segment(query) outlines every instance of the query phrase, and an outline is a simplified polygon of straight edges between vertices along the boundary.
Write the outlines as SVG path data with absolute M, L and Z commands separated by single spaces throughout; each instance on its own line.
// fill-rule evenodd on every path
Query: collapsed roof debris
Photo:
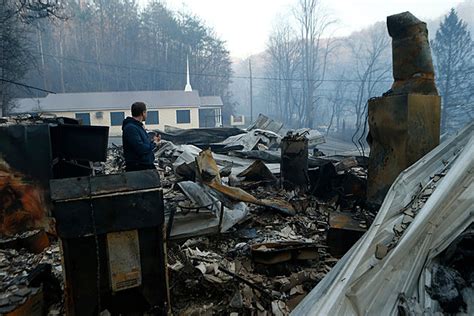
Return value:
M 408 169 L 401 173 L 390 189 L 372 225 L 367 232 L 338 263 L 335 267 L 301 303 L 291 314 L 296 315 L 357 315 L 361 314 L 398 315 L 400 311 L 406 315 L 461 312 L 472 314 L 474 310 L 472 298 L 472 261 L 463 261 L 472 258 L 472 253 L 466 253 L 458 258 L 457 265 L 452 266 L 453 252 L 463 253 L 463 249 L 458 245 L 471 241 L 472 235 L 470 229 L 474 220 L 474 124 L 470 124 L 457 136 L 441 144 Z M 461 293 L 450 296 L 453 292 L 446 292 L 455 288 Z M 451 254 L 446 256 L 445 251 Z
M 185 129 L 180 129 L 174 128 L 173 130 L 169 130 L 165 128 L 165 131 L 160 131 L 161 139 L 169 141 L 177 145 L 185 144 L 199 146 L 197 147 L 206 146 L 211 143 L 223 141 L 229 137 L 245 133 L 246 132 L 238 128 L 207 128 Z
M 247 127 L 247 131 L 258 130 L 265 130 L 270 131 L 274 133 L 279 133 L 281 129 L 282 131 L 283 125 L 283 123 L 273 120 L 262 114 L 261 115 L 260 113 L 255 122 L 251 123 L 249 127 Z
M 227 152 L 233 150 L 243 150 L 248 151 L 256 149 L 261 149 L 276 148 L 281 141 L 281 137 L 280 135 L 270 131 L 255 129 L 243 134 L 232 136 L 223 141 L 219 143 L 215 143 L 214 146 L 218 146 L 222 148 L 219 151 Z

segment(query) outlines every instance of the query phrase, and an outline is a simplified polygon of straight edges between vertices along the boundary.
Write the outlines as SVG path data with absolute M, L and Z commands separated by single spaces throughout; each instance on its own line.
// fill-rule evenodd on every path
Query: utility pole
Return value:
M 250 87 L 250 123 L 254 122 L 253 121 L 253 99 L 252 82 L 252 73 L 251 60 L 249 56 L 249 69 Z

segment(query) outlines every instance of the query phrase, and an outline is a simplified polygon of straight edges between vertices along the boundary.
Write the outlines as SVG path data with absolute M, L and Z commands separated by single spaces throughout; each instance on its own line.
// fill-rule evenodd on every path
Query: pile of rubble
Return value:
M 306 210 L 291 217 L 253 206 L 244 222 L 238 224 L 226 233 L 209 237 L 200 237 L 170 242 L 168 251 L 171 281 L 170 287 L 173 307 L 177 312 L 201 310 L 210 313 L 236 312 L 241 314 L 255 313 L 264 314 L 271 311 L 275 314 L 285 314 L 290 310 L 309 292 L 337 261 L 328 252 L 325 243 L 325 234 L 327 230 L 327 214 L 336 206 L 318 203 L 314 198 Z M 255 194 L 262 197 L 279 193 L 261 190 Z
M 366 176 L 366 157 L 324 157 L 308 155 L 308 188 L 283 189 L 280 184 L 280 153 L 278 147 L 282 138 L 274 132 L 257 129 L 231 136 L 218 144 L 207 144 L 208 151 L 202 137 L 194 136 L 201 147 L 191 144 L 178 144 L 163 139 L 155 154 L 163 188 L 168 232 L 168 260 L 172 309 L 174 313 L 188 315 L 235 313 L 242 314 L 288 314 L 330 270 L 337 263 L 338 259 L 361 235 L 373 221 L 375 214 L 364 207 Z M 123 171 L 124 166 L 119 145 L 109 149 L 108 161 L 101 167 L 103 173 L 114 173 Z M 338 237 L 332 245 L 328 243 L 327 236 L 330 231 L 345 238 L 348 245 L 339 243 Z M 348 217 L 348 224 L 331 223 L 331 214 Z
M 162 134 L 162 140 L 155 153 L 155 163 L 161 179 L 166 219 L 170 294 L 172 313 L 185 315 L 198 314 L 288 314 L 331 269 L 337 262 L 339 257 L 352 246 L 371 224 L 376 215 L 364 205 L 367 176 L 367 157 L 322 156 L 320 151 L 313 150 L 314 155 L 308 154 L 308 148 L 313 149 L 325 140 L 317 131 L 306 129 L 292 132 L 292 139 L 306 142 L 302 158 L 309 167 L 299 171 L 305 180 L 295 186 L 291 185 L 291 177 L 287 178 L 289 186 L 283 186 L 281 170 L 283 163 L 281 144 L 288 132 L 282 132 L 282 124 L 261 116 L 248 130 L 230 129 L 208 129 L 172 131 Z M 0 269 L 2 295 L 0 301 L 0 312 L 7 313 L 33 303 L 42 295 L 50 316 L 64 313 L 63 278 L 59 246 L 54 243 L 48 248 L 35 242 L 36 249 L 24 241 L 37 234 L 33 232 L 24 236 L 16 235 L 0 240 Z M 108 149 L 107 162 L 94 164 L 95 174 L 116 174 L 124 171 L 123 147 L 114 145 Z M 286 172 L 291 175 L 291 166 Z
M 23 248 L 16 250 L 12 248 L 6 249 L 0 249 L 0 314 L 7 314 L 13 311 L 20 312 L 46 310 L 48 315 L 63 315 L 63 310 L 62 295 L 64 286 L 63 282 L 61 260 L 61 253 L 57 244 L 54 244 L 49 247 L 44 249 L 41 253 L 35 254 Z
M 0 125 L 2 126 L 19 125 L 17 124 L 26 125 L 33 125 L 45 123 L 60 124 L 76 124 L 79 122 L 75 119 L 64 117 L 58 117 L 53 114 L 43 113 L 40 114 L 21 114 L 13 116 L 5 117 L 0 117 Z
M 338 260 L 331 255 L 331 251 L 337 255 L 341 253 L 337 242 L 332 246 L 336 249 L 330 249 L 326 237 L 329 231 L 340 227 L 330 228 L 329 215 L 342 209 L 335 201 L 324 202 L 313 196 L 280 190 L 277 186 L 262 186 L 249 191 L 258 199 L 273 198 L 291 202 L 295 209 L 295 216 L 287 215 L 261 206 L 251 205 L 247 216 L 225 233 L 218 235 L 177 240 L 169 243 L 168 248 L 171 282 L 170 286 L 173 310 L 187 314 L 198 311 L 209 314 L 231 312 L 242 314 L 256 313 L 282 315 L 292 310 L 298 303 L 330 270 Z M 373 215 L 357 206 L 350 214 L 360 227 L 367 227 L 373 219 Z M 355 235 L 348 241 L 350 245 L 356 242 L 360 235 Z
M 294 311 L 294 315 L 359 315 L 361 310 L 370 315 L 472 315 L 474 311 L 473 295 L 474 291 L 472 242 L 474 234 L 474 192 L 473 188 L 474 150 L 474 124 L 470 124 L 455 136 L 448 139 L 400 174 L 388 192 L 373 224 L 359 241 L 305 298 Z

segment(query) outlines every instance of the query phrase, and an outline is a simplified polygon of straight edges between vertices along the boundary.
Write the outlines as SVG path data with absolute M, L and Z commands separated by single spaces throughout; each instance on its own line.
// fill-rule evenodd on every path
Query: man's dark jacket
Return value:
M 154 168 L 154 163 L 155 157 L 153 151 L 156 145 L 149 137 L 142 123 L 131 117 L 127 117 L 123 122 L 122 127 L 122 138 L 125 162 L 126 162 L 127 169 L 133 169 L 137 170 Z

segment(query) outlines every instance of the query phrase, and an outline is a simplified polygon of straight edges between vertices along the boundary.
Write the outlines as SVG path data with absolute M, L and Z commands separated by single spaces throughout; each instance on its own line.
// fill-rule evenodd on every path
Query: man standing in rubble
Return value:
M 131 109 L 132 117 L 128 117 L 123 121 L 122 128 L 123 133 L 122 136 L 123 149 L 126 166 L 126 171 L 134 171 L 152 169 L 156 169 L 154 163 L 155 157 L 153 151 L 159 141 L 159 137 L 155 135 L 152 140 L 148 135 L 143 124 L 147 117 L 147 112 L 145 103 L 141 102 L 136 102 L 132 104 Z

